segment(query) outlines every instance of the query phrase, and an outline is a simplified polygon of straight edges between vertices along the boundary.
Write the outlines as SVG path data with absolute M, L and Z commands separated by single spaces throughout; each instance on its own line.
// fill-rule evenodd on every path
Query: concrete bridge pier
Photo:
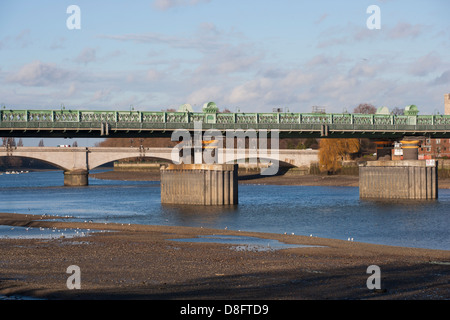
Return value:
M 166 204 L 199 205 L 211 206 L 212 205 L 238 205 L 238 165 L 234 164 L 181 164 L 177 165 L 173 164 L 161 165 L 161 203 Z
M 88 181 L 89 171 L 85 169 L 76 169 L 72 170 L 65 170 L 64 173 L 64 186 L 88 186 Z
M 379 141 L 377 144 L 377 156 L 380 152 L 380 157 L 377 157 L 377 161 L 370 161 L 359 164 L 359 184 L 360 198 L 364 199 L 405 199 L 430 200 L 438 198 L 438 186 L 437 161 L 418 160 L 418 150 L 420 141 L 413 137 L 405 137 L 401 142 L 403 153 L 403 160 L 391 160 L 391 155 L 390 150 L 392 147 L 388 141 Z
M 396 161 L 370 161 L 360 164 L 359 169 L 359 188 L 360 198 L 365 199 L 376 199 L 431 200 L 438 198 L 438 186 L 437 165 L 437 161 L 413 160 L 400 160 Z

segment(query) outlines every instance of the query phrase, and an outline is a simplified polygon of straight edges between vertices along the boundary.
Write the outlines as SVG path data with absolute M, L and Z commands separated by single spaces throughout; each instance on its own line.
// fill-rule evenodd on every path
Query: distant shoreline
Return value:
M 257 174 L 246 173 L 244 172 L 239 174 L 239 184 L 246 184 L 271 185 L 322 186 L 332 186 L 355 187 L 359 187 L 359 176 L 343 175 L 309 175 L 311 174 L 304 175 L 289 173 L 284 175 L 264 176 Z M 108 171 L 90 174 L 92 178 L 107 180 L 138 181 L 160 181 L 160 172 L 155 170 L 156 171 Z M 450 179 L 439 179 L 439 189 L 450 189 Z

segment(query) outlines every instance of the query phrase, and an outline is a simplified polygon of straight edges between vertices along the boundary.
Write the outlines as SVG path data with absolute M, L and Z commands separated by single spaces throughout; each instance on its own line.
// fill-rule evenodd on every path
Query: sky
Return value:
M 327 112 L 350 112 L 361 103 L 370 103 L 377 107 L 400 108 L 413 104 L 417 105 L 421 114 L 444 113 L 444 93 L 450 93 L 450 1 L 446 0 L 341 0 L 294 1 L 282 0 L 150 0 L 146 1 L 88 0 L 6 0 L 0 2 L 0 105 L 12 109 L 59 109 L 63 106 L 67 109 L 159 111 L 189 103 L 198 112 L 205 102 L 214 101 L 220 109 L 245 112 L 272 112 L 273 108 L 283 108 L 292 112 L 311 112 L 313 106 L 325 107 Z M 379 22 L 379 28 L 368 28 L 368 20 Z M 379 16 L 367 9 L 373 5 L 379 6 Z M 72 5 L 78 6 L 79 13 L 67 9 Z

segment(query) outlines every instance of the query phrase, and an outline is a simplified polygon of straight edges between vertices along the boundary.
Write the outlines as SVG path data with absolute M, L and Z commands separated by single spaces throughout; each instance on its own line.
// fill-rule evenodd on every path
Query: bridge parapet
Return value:
M 378 114 L 325 114 L 281 112 L 275 113 L 204 113 L 188 112 L 118 111 L 60 110 L 0 110 L 0 135 L 6 137 L 100 137 L 104 136 L 119 137 L 170 136 L 171 132 L 178 129 L 194 130 L 194 122 L 201 122 L 204 130 L 212 129 L 225 130 L 247 129 L 262 130 L 278 130 L 287 136 L 316 137 L 340 137 L 344 136 L 377 138 L 391 136 L 400 137 L 406 135 L 431 135 L 437 137 L 450 137 L 450 115 L 400 115 Z

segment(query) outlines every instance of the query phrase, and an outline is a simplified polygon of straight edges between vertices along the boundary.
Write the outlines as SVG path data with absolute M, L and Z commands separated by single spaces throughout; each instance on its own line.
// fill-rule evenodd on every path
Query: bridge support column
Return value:
M 82 169 L 77 169 L 73 170 L 68 170 L 64 171 L 64 186 L 87 186 L 88 184 L 88 177 L 89 173 L 88 170 Z
M 238 165 L 232 164 L 181 164 L 177 165 L 173 164 L 161 165 L 161 203 L 166 204 L 205 205 L 234 205 L 238 204 Z
M 429 200 L 438 198 L 438 186 L 437 163 L 423 160 L 401 160 L 397 161 L 370 161 L 359 165 L 359 186 L 360 198 L 373 199 L 410 199 Z

